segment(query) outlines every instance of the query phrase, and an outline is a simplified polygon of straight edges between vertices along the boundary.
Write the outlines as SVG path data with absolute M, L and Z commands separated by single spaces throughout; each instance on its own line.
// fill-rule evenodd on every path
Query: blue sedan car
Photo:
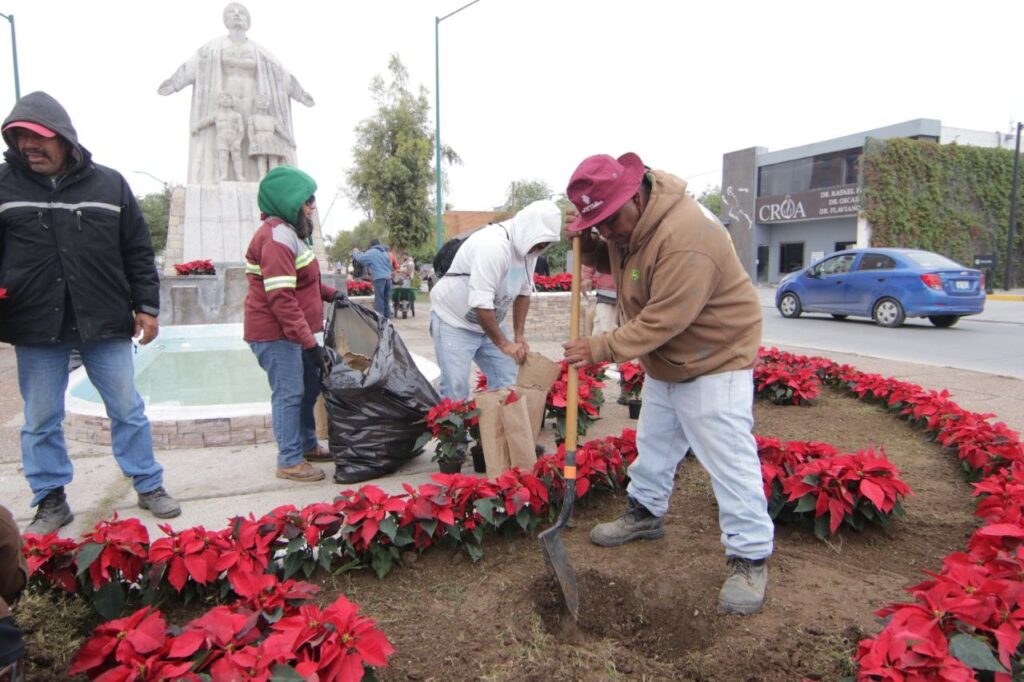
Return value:
M 907 317 L 926 317 L 937 327 L 951 327 L 963 316 L 982 313 L 985 301 L 985 276 L 978 270 L 965 267 L 941 255 L 921 250 L 886 248 L 859 248 L 836 252 L 802 270 L 789 274 L 781 281 L 776 293 L 776 307 L 784 317 L 795 318 L 806 312 L 827 313 L 838 319 L 854 316 L 870 317 L 881 327 L 899 327 Z

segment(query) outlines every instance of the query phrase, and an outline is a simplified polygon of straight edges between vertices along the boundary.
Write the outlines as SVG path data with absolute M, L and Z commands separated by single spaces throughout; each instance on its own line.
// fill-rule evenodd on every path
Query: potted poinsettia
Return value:
M 462 449 L 472 428 L 478 424 L 480 411 L 473 400 L 456 400 L 444 399 L 428 412 L 426 419 L 427 431 L 417 440 L 416 447 L 420 448 L 432 439 L 438 440 L 432 460 L 438 462 L 441 473 L 456 473 L 460 470 L 464 455 Z
M 639 416 L 641 405 L 641 394 L 645 378 L 645 372 L 636 360 L 619 364 L 620 382 L 621 395 L 625 398 L 629 409 L 629 417 L 636 420 Z

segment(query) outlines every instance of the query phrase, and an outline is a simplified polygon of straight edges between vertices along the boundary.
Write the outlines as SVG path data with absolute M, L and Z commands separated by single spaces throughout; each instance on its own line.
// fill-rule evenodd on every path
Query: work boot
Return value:
M 278 478 L 290 480 L 298 482 L 315 482 L 323 480 L 326 477 L 324 472 L 305 461 L 299 463 L 290 467 L 278 468 L 276 475 Z
M 154 490 L 143 493 L 138 493 L 138 506 L 143 509 L 148 509 L 156 518 L 164 519 L 176 517 L 181 514 L 181 509 L 180 505 L 162 486 Z
M 720 612 L 742 615 L 751 615 L 760 611 L 764 603 L 767 584 L 767 568 L 766 559 L 753 560 L 732 556 L 726 560 L 733 571 L 720 590 L 718 607 Z
M 593 543 L 600 546 L 609 547 L 621 545 L 639 539 L 657 539 L 663 537 L 664 531 L 661 518 L 653 515 L 647 508 L 631 497 L 628 500 L 628 507 L 616 520 L 596 525 L 592 530 L 590 536 Z
M 319 445 L 309 450 L 304 453 L 304 457 L 307 462 L 334 462 L 333 458 L 329 450 Z
M 74 517 L 67 502 L 63 487 L 59 487 L 52 490 L 40 501 L 33 520 L 25 530 L 26 534 L 31 533 L 42 535 L 47 535 L 72 522 Z

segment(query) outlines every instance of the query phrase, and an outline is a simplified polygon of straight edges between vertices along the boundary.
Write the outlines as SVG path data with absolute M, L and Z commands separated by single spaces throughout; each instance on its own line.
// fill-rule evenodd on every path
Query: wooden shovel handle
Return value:
M 579 391 L 579 371 L 570 365 L 567 371 L 566 429 L 565 438 L 566 464 L 565 478 L 575 478 L 575 451 L 577 446 L 578 413 Z M 580 331 L 579 326 L 581 291 L 581 262 L 582 258 L 580 237 L 575 235 L 572 239 L 572 251 L 573 257 L 570 312 L 570 341 L 579 339 Z M 570 466 L 569 457 L 571 451 L 573 460 Z

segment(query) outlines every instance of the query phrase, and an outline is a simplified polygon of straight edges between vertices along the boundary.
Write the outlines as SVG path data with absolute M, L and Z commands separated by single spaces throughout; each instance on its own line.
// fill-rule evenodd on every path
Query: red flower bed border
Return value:
M 319 567 L 370 565 L 381 578 L 393 568 L 403 549 L 422 551 L 438 542 L 458 546 L 478 560 L 485 529 L 517 528 L 533 534 L 541 521 L 552 519 L 562 492 L 562 450 L 539 459 L 532 472 L 509 470 L 493 481 L 459 474 L 436 474 L 433 481 L 392 497 L 373 485 L 342 493 L 331 503 L 280 507 L 259 519 L 237 517 L 223 530 L 185 529 L 148 543 L 145 528 L 135 519 L 103 521 L 79 543 L 50 536 L 25 536 L 32 583 L 82 593 L 109 619 L 122 612 L 126 596 L 142 597 L 148 604 L 173 595 L 231 599 L 229 608 L 241 608 L 247 583 L 280 574 L 285 581 L 301 571 L 307 578 Z M 891 619 L 878 636 L 861 641 L 857 656 L 860 680 L 974 679 L 971 669 L 993 671 L 997 682 L 1005 681 L 1024 625 L 1024 457 L 1018 434 L 989 417 L 963 410 L 942 393 L 823 360 L 767 351 L 792 367 L 813 367 L 816 378 L 847 389 L 860 398 L 881 402 L 953 449 L 972 478 L 982 478 L 974 494 L 982 496 L 977 513 L 988 523 L 971 537 L 967 552 L 949 555 L 934 578 L 909 589 L 917 603 L 889 605 L 878 613 Z M 885 523 L 897 510 L 904 491 L 894 469 L 871 451 L 842 456 L 819 444 L 772 443 L 778 454 L 763 458 L 776 468 L 776 477 L 765 476 L 767 495 L 778 484 L 791 513 L 815 518 L 816 532 L 834 532 L 844 523 L 857 529 L 867 522 Z M 635 457 L 635 433 L 628 429 L 620 436 L 586 442 L 577 450 L 578 494 L 622 484 L 627 464 Z M 278 659 L 269 634 L 260 630 L 246 643 L 251 661 Z M 123 665 L 115 650 L 91 672 L 101 674 L 103 665 Z M 868 486 L 850 472 L 863 472 L 865 467 L 877 477 Z M 311 651 L 310 657 L 333 657 L 337 652 Z M 379 633 L 371 620 L 364 620 L 365 632 Z M 179 658 L 167 665 L 184 665 Z

